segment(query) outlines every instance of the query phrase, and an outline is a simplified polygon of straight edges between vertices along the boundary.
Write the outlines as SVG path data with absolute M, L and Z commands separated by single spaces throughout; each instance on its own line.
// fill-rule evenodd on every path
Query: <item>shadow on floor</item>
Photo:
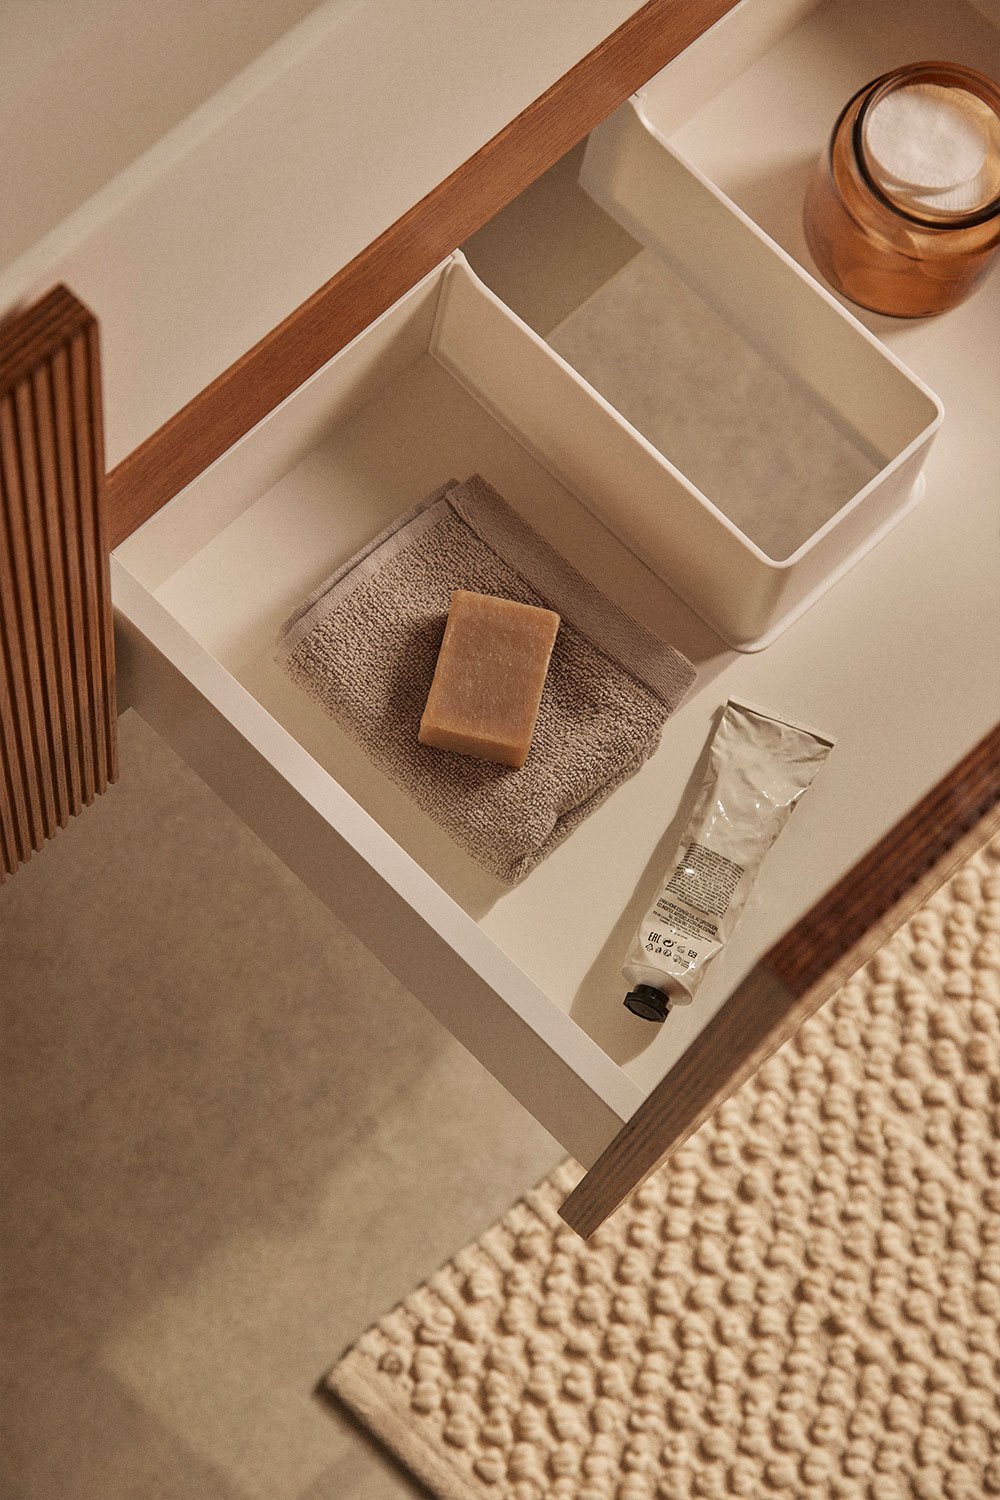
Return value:
M 140 1494 L 147 1500 L 195 1492 L 206 1500 L 316 1500 L 326 1472 L 338 1475 L 329 1500 L 389 1500 L 415 1493 L 342 1418 L 313 1399 L 316 1381 L 366 1325 L 484 1227 L 561 1156 L 558 1147 L 295 880 L 133 714 L 122 720 L 123 780 L 0 891 L 0 987 L 4 1016 L 4 1285 L 19 1335 L 8 1348 L 11 1492 L 21 1500 Z

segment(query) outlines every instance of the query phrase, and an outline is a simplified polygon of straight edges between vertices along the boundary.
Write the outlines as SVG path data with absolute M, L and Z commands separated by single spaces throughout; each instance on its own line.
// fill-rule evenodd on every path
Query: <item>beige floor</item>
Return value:
M 485 1226 L 562 1156 L 557 1146 L 292 878 L 132 713 L 122 720 L 123 775 L 118 785 L 0 891 L 0 993 L 3 999 L 5 1444 L 0 1491 L 7 1500 L 391 1500 L 419 1491 L 314 1391 L 325 1369 L 362 1328 Z

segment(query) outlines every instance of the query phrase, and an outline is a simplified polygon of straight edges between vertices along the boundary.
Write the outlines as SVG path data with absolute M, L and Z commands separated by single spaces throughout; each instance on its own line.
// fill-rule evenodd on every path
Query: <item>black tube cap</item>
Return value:
M 632 1013 L 646 1020 L 659 1023 L 664 1021 L 670 1009 L 670 1000 L 664 992 L 648 984 L 639 984 L 628 993 L 623 1003 Z

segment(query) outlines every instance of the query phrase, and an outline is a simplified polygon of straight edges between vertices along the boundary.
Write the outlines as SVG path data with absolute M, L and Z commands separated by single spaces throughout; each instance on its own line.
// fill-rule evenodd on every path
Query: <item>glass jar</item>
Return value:
M 808 245 L 820 270 L 846 297 L 873 311 L 905 318 L 936 314 L 962 302 L 984 275 L 1000 243 L 1000 88 L 970 67 L 932 62 L 908 65 L 875 79 L 853 96 L 840 115 L 806 194 L 804 225 Z

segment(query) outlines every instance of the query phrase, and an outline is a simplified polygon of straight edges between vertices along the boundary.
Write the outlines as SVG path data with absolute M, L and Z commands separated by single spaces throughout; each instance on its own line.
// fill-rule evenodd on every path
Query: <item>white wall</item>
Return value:
M 125 0 L 0 0 L 0 265 L 8 264 L 314 8 L 317 0 Z

